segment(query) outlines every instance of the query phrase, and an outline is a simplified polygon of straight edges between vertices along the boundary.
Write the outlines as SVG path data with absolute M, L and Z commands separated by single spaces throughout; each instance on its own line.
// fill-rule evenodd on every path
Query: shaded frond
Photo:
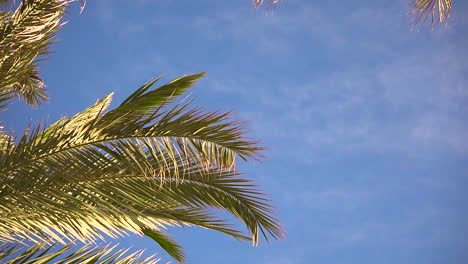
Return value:
M 117 249 L 117 246 L 107 246 L 103 247 L 87 245 L 80 247 L 71 244 L 63 246 L 51 245 L 42 243 L 30 246 L 18 244 L 6 244 L 0 245 L 0 262 L 7 264 L 27 264 L 40 263 L 44 264 L 51 263 L 60 264 L 58 263 L 76 264 L 80 263 L 123 264 L 152 264 L 159 263 L 160 260 L 152 256 L 145 258 L 141 255 L 145 252 L 141 250 L 132 252 L 128 249 Z
M 425 23 L 429 19 L 431 22 L 431 26 L 434 27 L 438 23 L 443 23 L 447 24 L 449 19 L 452 6 L 452 0 L 412 0 L 413 7 L 409 13 L 409 14 L 414 16 L 414 24 L 416 25 L 420 23 Z
M 0 112 L 4 111 L 7 107 L 9 105 L 8 101 L 13 98 L 15 97 L 13 92 L 8 90 L 4 90 L 0 89 Z
M 149 229 L 144 229 L 143 232 L 146 236 L 150 238 L 156 242 L 172 257 L 177 261 L 180 263 L 184 263 L 185 261 L 185 255 L 183 251 L 183 248 L 173 239 L 166 234 L 166 233 Z

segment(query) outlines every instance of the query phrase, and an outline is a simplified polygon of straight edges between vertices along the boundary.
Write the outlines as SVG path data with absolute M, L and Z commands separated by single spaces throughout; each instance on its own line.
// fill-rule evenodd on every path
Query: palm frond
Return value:
M 183 249 L 178 243 L 166 234 L 164 232 L 156 231 L 149 229 L 144 229 L 143 232 L 146 236 L 152 239 L 156 242 L 171 256 L 177 261 L 180 263 L 184 263 L 185 261 L 185 253 L 184 255 Z
M 47 94 L 42 80 L 39 75 L 38 66 L 49 52 L 48 48 L 53 41 L 57 31 L 65 22 L 61 22 L 66 8 L 69 3 L 77 0 L 22 0 L 15 11 L 0 12 L 0 99 L 5 101 L 9 99 L 11 94 L 22 99 L 28 104 L 32 106 L 37 106 L 47 100 Z
M 145 230 L 160 231 L 167 226 L 194 225 L 219 231 L 243 240 L 247 239 L 257 244 L 261 236 L 279 238 L 284 234 L 267 200 L 249 181 L 241 178 L 235 168 L 236 156 L 246 160 L 259 158 L 261 149 L 256 142 L 245 138 L 244 123 L 230 120 L 230 113 L 208 112 L 191 106 L 192 101 L 175 101 L 204 74 L 195 74 L 181 77 L 158 88 L 151 88 L 157 80 L 147 83 L 129 97 L 116 109 L 107 111 L 112 95 L 107 96 L 88 109 L 70 118 L 64 118 L 44 129 L 42 124 L 29 129 L 13 144 L 7 144 L 0 160 L 0 178 L 2 182 L 0 193 L 0 240 L 11 242 L 26 240 L 38 242 L 51 240 L 64 244 L 74 241 L 91 242 L 104 238 L 101 233 L 114 237 L 123 236 L 130 232 L 145 236 Z M 246 224 L 250 238 L 216 217 L 213 210 L 225 210 Z
M 4 131 L 4 127 L 0 125 L 0 159 L 3 158 L 1 157 L 7 153 L 4 153 L 12 149 L 14 145 L 14 140 L 11 134 L 8 133 Z M 0 123 L 1 125 L 1 121 Z
M 447 25 L 450 15 L 452 7 L 452 0 L 413 0 L 412 3 L 413 7 L 409 13 L 409 14 L 414 16 L 414 25 L 421 23 L 425 23 L 429 18 L 431 23 L 431 27 L 433 27 L 439 23 L 444 23 Z
M 15 97 L 12 91 L 4 90 L 0 89 L 0 112 L 4 111 L 6 109 L 9 104 L 9 102 L 8 101 Z
M 181 155 L 187 158 L 178 162 L 197 161 L 199 166 L 210 164 L 230 168 L 234 165 L 236 156 L 246 159 L 260 157 L 258 151 L 262 149 L 256 142 L 244 138 L 244 124 L 237 121 L 227 121 L 231 113 L 220 113 L 216 112 L 204 113 L 200 108 L 190 108 L 190 102 L 177 104 L 169 109 L 157 101 L 147 100 L 158 94 L 159 88 L 144 94 L 139 100 L 138 106 L 132 108 L 131 101 L 111 111 L 103 113 L 110 101 L 111 95 L 105 98 L 92 107 L 71 118 L 62 120 L 43 131 L 40 125 L 26 131 L 11 154 L 0 161 L 2 166 L 0 170 L 1 176 L 8 177 L 16 173 L 27 173 L 39 181 L 67 180 L 74 179 L 61 173 L 54 174 L 52 171 L 75 170 L 79 167 L 90 170 L 131 168 L 140 172 L 146 172 L 142 164 L 134 164 L 132 155 L 137 153 L 140 147 L 148 148 L 153 154 L 164 157 L 164 167 L 179 168 L 175 157 Z M 185 81 L 201 75 L 183 77 L 177 81 L 184 85 Z M 130 153 L 125 148 L 130 146 L 139 146 Z M 30 177 L 27 182 L 35 181 Z M 168 100 L 172 100 L 172 96 L 167 96 Z M 91 163 L 90 160 L 99 162 Z
M 39 263 L 43 264 L 52 263 L 66 263 L 68 264 L 77 263 L 126 264 L 155 264 L 161 261 L 153 256 L 145 258 L 141 257 L 144 251 L 140 250 L 131 253 L 129 249 L 117 249 L 117 245 L 112 246 L 108 245 L 104 247 L 86 245 L 81 247 L 71 244 L 63 246 L 51 245 L 45 243 L 30 246 L 18 244 L 6 244 L 0 245 L 0 262 L 7 264 L 28 264 Z

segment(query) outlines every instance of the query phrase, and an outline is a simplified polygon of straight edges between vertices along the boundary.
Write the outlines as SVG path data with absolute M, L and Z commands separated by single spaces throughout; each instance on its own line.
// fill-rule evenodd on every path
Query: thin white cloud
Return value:
M 254 11 L 248 7 L 225 10 L 212 14 L 176 19 L 169 16 L 145 17 L 118 27 L 122 35 L 152 31 L 155 26 L 186 23 L 207 41 L 224 42 L 244 51 L 237 56 L 259 55 L 264 61 L 258 63 L 258 67 L 273 62 L 284 67 L 309 67 L 312 72 L 321 67 L 313 62 L 296 65 L 294 58 L 299 58 L 301 54 L 326 53 L 329 60 L 338 66 L 333 72 L 329 70 L 320 75 L 305 75 L 302 80 L 283 80 L 281 75 L 267 74 L 260 76 L 242 70 L 234 77 L 214 73 L 209 76 L 208 82 L 213 92 L 255 99 L 258 107 L 242 110 L 252 116 L 254 128 L 262 138 L 271 138 L 270 142 L 285 142 L 296 147 L 293 152 L 306 154 L 327 152 L 342 153 L 360 151 L 382 152 L 392 151 L 426 155 L 424 149 L 433 147 L 450 149 L 460 152 L 467 151 L 465 116 L 468 111 L 467 103 L 468 95 L 467 80 L 465 76 L 468 66 L 461 58 L 460 49 L 439 37 L 440 31 L 430 35 L 409 31 L 405 13 L 406 5 L 400 0 L 399 5 L 358 7 L 350 10 L 328 9 L 311 4 L 292 1 L 287 6 L 269 14 Z M 130 62 L 129 72 L 134 75 L 160 68 L 172 72 L 181 69 L 171 64 L 172 57 L 155 53 L 140 61 Z M 112 13 L 112 3 L 106 1 L 103 17 L 113 23 L 120 23 Z M 230 61 L 224 62 L 225 72 L 235 70 Z M 354 64 L 349 58 L 355 51 L 359 54 L 354 58 L 364 60 Z M 412 42 L 430 40 L 434 45 L 414 44 Z M 301 138 L 300 142 L 290 141 L 290 137 Z M 308 45 L 318 45 L 315 50 L 309 50 Z M 391 47 L 396 47 L 400 53 L 393 51 Z M 408 50 L 400 48 L 408 45 Z

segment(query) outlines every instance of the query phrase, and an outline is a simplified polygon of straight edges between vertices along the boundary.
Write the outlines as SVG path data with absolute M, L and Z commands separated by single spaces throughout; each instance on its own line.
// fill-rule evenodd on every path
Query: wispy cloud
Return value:
M 157 33 L 158 39 L 171 40 L 172 32 L 165 31 L 165 27 L 177 28 L 189 38 L 201 39 L 214 45 L 222 44 L 244 52 L 219 58 L 219 65 L 211 70 L 207 85 L 211 92 L 238 97 L 245 103 L 255 100 L 256 106 L 242 108 L 258 133 L 272 141 L 298 145 L 299 152 L 334 153 L 362 151 L 379 152 L 392 151 L 426 155 L 426 148 L 450 149 L 457 152 L 465 152 L 468 146 L 465 132 L 468 128 L 464 121 L 467 111 L 468 92 L 466 74 L 468 66 L 459 58 L 466 54 L 461 46 L 445 41 L 438 32 L 427 34 L 409 31 L 409 21 L 405 16 L 407 6 L 405 0 L 396 5 L 355 7 L 343 6 L 335 9 L 291 1 L 286 8 L 268 13 L 257 12 L 246 6 L 176 19 L 172 15 L 143 16 L 134 21 L 117 19 L 113 12 L 112 3 L 101 4 L 106 23 L 115 23 L 120 36 L 131 39 L 136 36 Z M 174 64 L 172 57 L 156 50 L 137 61 L 129 60 L 129 74 L 135 75 L 160 69 L 169 72 L 191 69 L 189 60 L 186 65 Z M 245 65 L 253 55 L 262 61 L 254 65 Z M 314 56 L 312 51 L 319 52 L 322 57 L 318 62 Z M 287 73 L 292 80 L 281 79 L 282 72 Z M 302 138 L 301 142 L 294 143 L 291 137 Z M 210 54 L 208 47 L 200 53 Z M 236 72 L 231 77 L 227 72 Z M 444 57 L 437 52 L 443 50 Z
M 436 247 L 442 243 L 449 247 L 466 247 L 460 231 L 466 227 L 466 216 L 458 211 L 467 201 L 462 187 L 466 185 L 463 171 L 447 173 L 451 167 L 464 168 L 459 164 L 453 165 L 447 155 L 465 160 L 468 149 L 468 86 L 467 41 L 465 31 L 458 29 L 464 20 L 455 20 L 450 28 L 433 32 L 411 31 L 407 16 L 407 1 L 367 2 L 360 7 L 355 2 L 337 1 L 317 3 L 297 0 L 287 0 L 275 11 L 265 14 L 238 3 L 211 9 L 202 8 L 179 15 L 177 5 L 180 1 L 161 1 L 172 6 L 159 9 L 155 8 L 159 1 L 140 2 L 151 14 L 136 15 L 121 7 L 112 7 L 125 2 L 102 1 L 102 23 L 107 25 L 113 37 L 132 48 L 119 54 L 123 66 L 117 76 L 134 86 L 159 73 L 175 74 L 207 70 L 209 74 L 193 93 L 208 108 L 235 109 L 236 115 L 250 121 L 251 136 L 262 140 L 268 148 L 266 164 L 252 174 L 272 195 L 280 206 L 281 215 L 290 231 L 288 245 L 260 260 L 266 263 L 288 264 L 310 263 L 312 255 L 346 253 L 348 249 L 381 248 L 413 251 L 423 247 Z M 126 13 L 131 18 L 121 19 L 120 13 Z

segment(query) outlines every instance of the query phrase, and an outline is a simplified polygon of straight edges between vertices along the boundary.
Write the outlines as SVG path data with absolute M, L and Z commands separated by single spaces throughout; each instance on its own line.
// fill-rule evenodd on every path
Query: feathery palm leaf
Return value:
M 181 248 L 161 232 L 166 226 L 194 225 L 219 231 L 243 240 L 250 240 L 257 244 L 261 236 L 279 238 L 284 235 L 267 200 L 249 181 L 241 178 L 235 168 L 236 156 L 245 160 L 260 158 L 257 142 L 246 139 L 243 123 L 230 120 L 230 113 L 208 112 L 191 106 L 191 102 L 186 99 L 174 104 L 175 99 L 186 92 L 203 73 L 181 77 L 156 89 L 151 88 L 159 78 L 144 85 L 128 98 L 117 109 L 105 112 L 111 101 L 111 95 L 104 98 L 88 109 L 70 118 L 64 118 L 44 130 L 41 125 L 26 131 L 22 137 L 15 141 L 9 140 L 4 142 L 0 156 L 0 178 L 3 183 L 0 190 L 0 241 L 12 243 L 27 240 L 37 242 L 53 241 L 65 244 L 78 240 L 87 243 L 104 238 L 102 234 L 114 237 L 124 236 L 129 232 L 148 236 L 154 239 L 178 261 L 184 261 Z M 214 215 L 212 209 L 225 210 L 241 220 L 250 232 L 248 237 Z
M 77 0 L 22 0 L 15 11 L 0 11 L 0 101 L 5 101 L 17 96 L 22 99 L 28 104 L 32 106 L 37 106 L 47 100 L 47 94 L 42 80 L 37 69 L 38 65 L 45 57 L 49 53 L 48 48 L 52 42 L 58 29 L 64 24 L 61 20 L 68 4 Z
M 146 236 L 152 239 L 156 242 L 167 252 L 176 260 L 180 263 L 183 263 L 185 260 L 185 256 L 182 247 L 174 240 L 166 234 L 163 232 L 156 231 L 149 229 L 144 229 L 143 232 Z
M 414 7 L 411 9 L 410 14 L 415 16 L 414 24 L 422 23 L 426 22 L 430 17 L 432 27 L 438 23 L 443 23 L 447 24 L 449 19 L 452 6 L 452 0 L 412 0 Z
M 49 245 L 45 243 L 30 246 L 26 246 L 19 244 L 6 244 L 0 245 L 0 262 L 7 264 L 28 264 L 39 263 L 43 264 L 52 263 L 65 263 L 69 264 L 78 263 L 135 264 L 155 264 L 161 261 L 153 256 L 142 258 L 143 251 L 141 250 L 132 253 L 127 249 L 117 249 L 116 246 L 109 246 L 102 247 L 85 245 L 79 248 L 71 244 L 60 247 L 56 245 Z

